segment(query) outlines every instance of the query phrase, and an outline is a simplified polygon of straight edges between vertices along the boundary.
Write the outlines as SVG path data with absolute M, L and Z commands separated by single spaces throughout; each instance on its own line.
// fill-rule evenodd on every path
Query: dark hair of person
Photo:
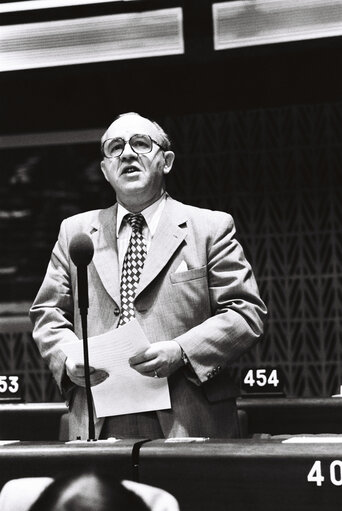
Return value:
M 103 474 L 91 472 L 85 472 L 80 474 L 62 476 L 57 478 L 49 485 L 45 489 L 38 498 L 31 506 L 29 511 L 138 511 L 146 511 L 150 510 L 139 496 L 125 488 L 119 481 L 109 474 Z

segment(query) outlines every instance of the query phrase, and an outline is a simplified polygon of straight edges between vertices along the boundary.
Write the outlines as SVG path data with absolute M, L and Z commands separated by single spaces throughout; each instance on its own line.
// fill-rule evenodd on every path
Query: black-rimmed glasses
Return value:
M 162 149 L 163 148 L 159 143 L 152 139 L 149 135 L 135 134 L 127 141 L 120 137 L 116 138 L 111 138 L 104 141 L 102 145 L 102 151 L 103 155 L 107 158 L 119 157 L 123 153 L 126 143 L 128 142 L 132 150 L 137 154 L 146 154 L 152 151 L 153 143 L 154 143 Z

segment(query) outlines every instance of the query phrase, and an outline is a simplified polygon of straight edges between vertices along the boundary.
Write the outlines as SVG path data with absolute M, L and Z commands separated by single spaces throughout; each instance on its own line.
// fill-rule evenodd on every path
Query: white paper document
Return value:
M 89 358 L 89 365 L 97 369 L 103 369 L 109 373 L 109 377 L 101 384 L 91 387 L 96 416 L 101 417 L 112 416 L 171 408 L 170 398 L 167 378 L 154 378 L 142 375 L 130 367 L 128 359 L 133 356 L 145 350 L 150 344 L 138 322 L 134 319 L 125 325 L 98 336 L 88 338 Z M 76 363 L 84 364 L 83 351 L 83 342 L 79 341 L 65 344 L 61 346 L 65 354 Z
M 316 436 L 318 437 L 313 436 L 309 437 L 303 436 L 299 436 L 301 437 L 293 437 L 283 440 L 282 443 L 320 443 L 318 444 L 327 443 L 342 443 L 342 438 L 340 437 L 328 436 L 324 437 Z

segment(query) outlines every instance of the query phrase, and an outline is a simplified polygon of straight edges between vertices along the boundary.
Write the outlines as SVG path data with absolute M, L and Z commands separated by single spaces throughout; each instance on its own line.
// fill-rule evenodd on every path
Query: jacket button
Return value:
M 119 307 L 115 307 L 114 311 L 114 315 L 118 316 L 120 314 L 120 310 Z
M 207 378 L 209 379 L 212 378 L 212 373 L 208 372 L 207 374 Z

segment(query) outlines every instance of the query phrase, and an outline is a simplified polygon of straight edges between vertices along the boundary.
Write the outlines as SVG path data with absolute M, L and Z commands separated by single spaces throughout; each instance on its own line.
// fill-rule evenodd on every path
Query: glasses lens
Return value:
M 151 138 L 147 135 L 141 135 L 137 134 L 137 135 L 132 136 L 130 140 L 130 144 L 132 148 L 136 153 L 141 154 L 147 153 L 151 151 L 152 149 L 152 142 Z
M 103 147 L 103 151 L 106 157 L 114 157 L 119 155 L 122 153 L 125 143 L 125 141 L 121 138 L 116 138 L 112 139 L 109 139 L 105 141 Z

